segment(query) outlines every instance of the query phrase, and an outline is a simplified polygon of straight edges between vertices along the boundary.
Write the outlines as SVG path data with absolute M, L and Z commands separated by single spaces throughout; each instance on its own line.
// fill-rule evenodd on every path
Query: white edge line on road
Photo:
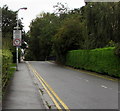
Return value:
M 103 85 L 100 86 L 103 88 L 109 88 L 107 86 Z
M 89 80 L 85 79 L 83 79 L 87 82 L 89 82 Z

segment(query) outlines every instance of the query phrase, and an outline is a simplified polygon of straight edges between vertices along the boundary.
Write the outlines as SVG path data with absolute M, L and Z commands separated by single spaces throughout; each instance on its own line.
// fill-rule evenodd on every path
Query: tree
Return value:
M 65 58 L 67 51 L 72 50 L 78 49 L 82 48 L 84 40 L 83 35 L 83 31 L 84 23 L 83 25 L 80 21 L 80 16 L 78 15 L 79 16 L 74 15 L 74 17 L 72 14 L 72 16 L 65 19 L 62 25 L 59 29 L 55 36 L 54 37 L 54 41 L 53 39 L 54 43 L 53 48 L 57 58 L 57 62 L 58 61 L 62 63 L 66 62 L 65 61 Z
M 59 16 L 63 14 L 65 14 L 69 12 L 69 7 L 68 9 L 67 3 L 63 4 L 59 2 L 57 4 L 53 6 L 55 9 L 54 14 L 58 15 Z
M 33 55 L 35 60 L 45 60 L 47 56 L 49 56 L 51 52 L 52 48 L 52 40 L 51 40 L 54 34 L 56 33 L 58 25 L 59 25 L 59 20 L 57 19 L 60 19 L 56 16 L 54 15 L 56 14 L 45 13 L 40 14 L 34 21 L 33 20 L 30 26 L 30 47 L 29 47 Z
M 17 23 L 16 16 L 17 12 L 15 12 L 9 9 L 7 5 L 4 5 L 2 9 L 2 30 L 3 44 L 3 49 L 4 47 L 7 48 L 11 48 L 12 47 L 13 33 L 14 27 L 15 27 Z M 23 28 L 22 23 L 21 21 L 20 24 L 21 30 Z
M 118 31 L 120 26 L 118 25 L 119 17 L 119 13 L 118 9 L 119 11 L 118 4 L 120 3 L 87 3 L 87 4 L 84 8 L 85 12 L 84 17 L 86 19 L 87 31 L 88 35 L 86 41 L 89 41 L 85 43 L 87 43 L 89 48 L 95 48 L 104 47 L 112 40 L 116 42 L 118 41 L 119 31 Z
M 43 13 L 39 15 L 36 19 L 31 22 L 30 29 L 30 50 L 31 54 L 33 54 L 35 60 L 45 60 L 46 57 L 51 55 L 51 54 L 56 56 L 58 61 L 64 63 L 65 59 L 64 60 L 66 54 L 69 50 L 84 49 L 90 49 L 106 47 L 111 42 L 109 41 L 113 41 L 114 43 L 119 45 L 120 41 L 119 36 L 120 38 L 120 22 L 120 2 L 118 3 L 103 3 L 105 2 L 98 3 L 94 3 L 90 2 L 92 3 L 88 3 L 84 6 L 78 9 L 70 10 L 63 4 L 61 3 L 56 3 L 58 4 L 53 7 L 57 9 L 56 10 L 53 14 L 47 13 Z M 119 48 L 116 49 L 117 53 L 115 54 L 119 54 Z
M 4 39 L 6 37 L 11 38 L 12 37 L 12 33 L 14 28 L 16 25 L 16 13 L 11 10 L 8 9 L 8 6 L 4 5 L 2 9 L 2 35 Z
M 9 9 L 7 5 L 4 5 L 2 8 L 2 48 L 5 49 L 10 50 L 12 52 L 13 56 L 13 62 L 15 62 L 16 58 L 16 50 L 14 46 L 13 48 L 13 32 L 14 28 L 17 24 L 16 16 L 17 12 L 15 12 Z M 22 22 L 19 22 L 19 23 L 21 30 L 23 29 Z

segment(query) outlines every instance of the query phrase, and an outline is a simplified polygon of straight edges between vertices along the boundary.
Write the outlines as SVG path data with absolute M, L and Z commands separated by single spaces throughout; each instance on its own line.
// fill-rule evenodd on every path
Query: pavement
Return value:
M 3 106 L 2 104 L 3 110 L 8 109 L 45 109 L 44 105 L 38 90 L 36 87 L 31 74 L 26 64 L 27 63 L 19 63 L 18 67 L 18 71 L 16 71 L 9 84 L 8 87 L 7 91 L 3 100 Z

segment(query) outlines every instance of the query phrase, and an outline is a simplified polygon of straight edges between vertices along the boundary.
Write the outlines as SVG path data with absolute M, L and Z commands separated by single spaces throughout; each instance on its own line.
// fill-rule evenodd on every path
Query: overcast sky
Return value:
M 68 6 L 70 9 L 79 8 L 84 5 L 84 0 L 0 0 L 0 7 L 3 7 L 3 5 L 7 4 L 7 5 L 9 8 L 10 9 L 14 11 L 18 10 L 19 8 L 26 7 L 29 9 L 25 10 L 20 10 L 18 16 L 19 14 L 19 18 L 23 18 L 23 20 L 22 21 L 25 27 L 24 26 L 25 31 L 28 31 L 29 29 L 29 27 L 31 20 L 35 19 L 37 15 L 38 15 L 42 12 L 44 11 L 45 12 L 53 12 L 54 8 L 52 7 L 58 3 L 56 2 L 66 3 L 68 4 Z

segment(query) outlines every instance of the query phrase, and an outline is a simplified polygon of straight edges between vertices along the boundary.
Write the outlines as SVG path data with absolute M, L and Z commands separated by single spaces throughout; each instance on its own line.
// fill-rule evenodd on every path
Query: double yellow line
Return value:
M 51 87 L 40 75 L 33 67 L 32 65 L 29 64 L 29 63 L 27 63 L 29 67 L 40 82 L 50 97 L 52 101 L 53 101 L 57 109 L 60 111 L 62 111 L 62 108 L 60 107 L 59 103 L 61 104 L 66 111 L 70 111 L 66 104 L 58 96 Z M 59 101 L 57 102 L 57 101 Z M 58 102 L 60 102 L 58 103 Z

